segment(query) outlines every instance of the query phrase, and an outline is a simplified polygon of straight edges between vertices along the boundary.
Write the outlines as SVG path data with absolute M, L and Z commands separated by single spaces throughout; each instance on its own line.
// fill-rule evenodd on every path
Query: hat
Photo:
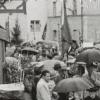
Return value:
M 84 62 L 76 62 L 76 64 L 82 65 L 86 65 L 86 63 Z
M 74 63 L 76 59 L 70 59 L 66 62 L 72 64 Z
M 44 66 L 44 63 L 43 62 L 39 62 L 36 64 L 36 68 L 37 66 L 39 68 Z
M 99 87 L 98 86 L 94 86 L 94 87 L 87 90 L 87 91 L 91 92 L 95 92 L 99 90 Z

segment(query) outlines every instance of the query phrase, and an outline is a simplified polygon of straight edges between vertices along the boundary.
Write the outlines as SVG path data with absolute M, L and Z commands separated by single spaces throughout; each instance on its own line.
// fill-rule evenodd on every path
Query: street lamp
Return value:
M 81 47 L 82 44 L 82 36 L 80 30 L 75 29 L 72 31 L 80 33 L 79 34 L 79 43 Z

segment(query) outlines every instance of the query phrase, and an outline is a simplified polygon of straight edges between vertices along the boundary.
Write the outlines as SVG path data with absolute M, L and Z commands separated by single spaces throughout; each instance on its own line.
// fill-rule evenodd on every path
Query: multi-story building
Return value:
M 42 38 L 43 31 L 46 24 L 47 22 L 47 30 L 46 39 L 52 40 L 59 41 L 60 36 L 59 33 L 60 35 L 61 13 L 61 1 L 63 0 L 26 0 L 26 7 L 27 13 L 25 14 L 13 13 L 9 15 L 7 14 L 9 13 L 2 14 L 4 13 L 0 13 L 0 26 L 1 24 L 4 28 L 5 26 L 5 22 L 9 20 L 9 24 L 10 30 L 11 32 L 15 24 L 17 18 L 20 25 L 21 31 L 21 36 L 24 40 L 28 41 L 29 40 L 34 40 L 34 39 L 38 41 L 39 40 Z M 73 39 L 79 40 L 79 33 L 81 33 L 81 20 L 82 4 L 83 6 L 83 28 L 84 40 L 87 41 L 95 41 L 100 39 L 100 31 L 99 27 L 100 25 L 99 21 L 100 9 L 100 0 L 65 0 L 67 1 L 66 4 L 68 19 L 69 24 L 71 32 Z M 7 6 L 12 8 L 16 6 L 16 5 L 20 3 L 19 0 L 16 2 L 18 0 L 8 0 L 12 2 L 9 2 L 5 3 Z M 78 31 L 73 31 L 73 30 L 77 30 Z M 83 5 L 82 3 L 81 1 L 83 1 Z
M 83 40 L 89 42 L 99 41 L 100 39 L 100 31 L 99 26 L 100 28 L 100 22 L 99 24 L 100 20 L 99 18 L 100 16 L 100 0 L 67 0 L 66 5 L 67 16 L 70 28 L 71 34 L 73 39 L 77 40 L 79 43 L 79 36 L 83 31 Z M 48 5 L 53 7 L 48 7 L 52 9 L 49 9 L 48 26 L 47 35 L 47 39 L 55 40 L 59 41 L 59 37 L 60 27 L 59 25 L 61 24 L 60 18 L 61 20 L 61 0 L 52 0 L 54 1 L 50 1 L 48 2 L 52 2 L 52 5 Z M 56 4 L 56 8 L 55 6 Z M 56 39 L 55 37 L 56 35 Z
M 14 13 L 10 14 L 12 13 L 9 14 L 9 12 L 7 13 L 0 13 L 0 26 L 1 24 L 4 28 L 5 27 L 5 23 L 9 20 L 9 26 L 10 34 L 11 32 L 13 29 L 13 28 L 15 25 L 16 20 L 18 20 L 18 22 L 20 26 L 21 31 L 21 35 L 22 39 L 26 40 L 24 41 L 36 40 L 36 41 L 41 39 L 42 34 L 44 29 L 44 27 L 47 21 L 47 0 L 25 0 L 26 2 L 26 14 L 20 13 Z M 8 8 L 13 9 L 17 7 L 23 0 L 8 0 L 10 1 L 5 3 L 5 4 Z

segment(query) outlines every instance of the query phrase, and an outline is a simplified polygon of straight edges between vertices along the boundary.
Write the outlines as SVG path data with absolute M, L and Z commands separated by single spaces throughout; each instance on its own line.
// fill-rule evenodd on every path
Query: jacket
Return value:
M 50 89 L 49 91 L 48 82 L 47 84 L 45 80 L 41 78 L 38 83 L 37 86 L 37 100 L 51 100 Z

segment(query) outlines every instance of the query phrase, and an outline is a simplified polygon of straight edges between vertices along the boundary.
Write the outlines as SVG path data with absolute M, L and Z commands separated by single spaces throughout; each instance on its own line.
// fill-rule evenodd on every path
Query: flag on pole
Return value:
M 61 27 L 61 32 L 62 46 L 62 54 L 63 56 L 65 52 L 67 52 L 70 46 L 70 44 L 72 40 L 72 39 L 71 35 L 68 21 L 67 17 L 66 8 L 66 1 L 64 0 L 62 2 L 62 9 L 61 22 L 62 26 Z
M 46 24 L 43 31 L 42 38 L 44 41 L 46 39 L 46 35 L 47 29 L 47 24 Z

